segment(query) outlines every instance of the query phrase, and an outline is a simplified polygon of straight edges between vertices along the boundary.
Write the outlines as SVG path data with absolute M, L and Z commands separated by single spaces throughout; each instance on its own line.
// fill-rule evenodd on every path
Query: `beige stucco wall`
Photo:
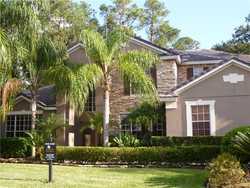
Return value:
M 167 127 L 168 135 L 175 136 L 187 136 L 186 108 L 185 101 L 210 100 L 215 100 L 216 131 L 216 135 L 224 135 L 228 131 L 233 128 L 246 125 L 250 125 L 250 72 L 239 67 L 235 65 L 230 66 L 213 76 L 208 79 L 203 81 L 189 89 L 183 92 L 178 98 L 177 109 L 173 111 L 166 111 L 168 121 Z M 223 75 L 227 75 L 231 73 L 236 73 L 242 75 L 244 75 L 245 79 L 243 82 L 239 82 L 235 84 L 223 81 Z
M 184 135 L 183 130 L 184 130 L 182 126 L 182 121 L 181 116 L 182 118 L 182 112 L 181 108 L 178 107 L 181 106 L 181 102 L 178 98 L 176 102 L 177 108 L 166 109 L 166 127 L 167 125 L 166 131 L 166 135 L 169 136 L 182 136 Z M 166 103 L 166 108 L 168 104 L 169 103 Z
M 89 63 L 89 58 L 86 56 L 84 48 L 78 48 L 76 49 L 69 54 L 69 59 L 74 63 L 80 64 L 85 63 Z

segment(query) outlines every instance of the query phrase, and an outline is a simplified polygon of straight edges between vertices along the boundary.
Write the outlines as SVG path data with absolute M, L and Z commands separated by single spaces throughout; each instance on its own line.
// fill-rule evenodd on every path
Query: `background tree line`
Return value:
M 237 27 L 232 35 L 232 39 L 228 40 L 228 41 L 217 44 L 213 47 L 213 49 L 221 51 L 227 51 L 225 52 L 235 53 L 250 54 L 250 13 L 245 19 L 245 24 L 238 27 Z
M 199 42 L 189 37 L 180 37 L 180 30 L 171 26 L 167 18 L 169 11 L 166 6 L 165 3 L 159 0 L 145 0 L 144 7 L 139 7 L 134 0 L 112 0 L 111 4 L 103 4 L 96 10 L 92 8 L 88 2 L 84 0 L 77 3 L 71 0 L 59 0 L 55 1 L 50 1 L 50 16 L 54 18 L 54 22 L 56 23 L 53 28 L 55 38 L 69 42 L 78 41 L 81 29 L 87 27 L 97 31 L 104 35 L 109 32 L 120 27 L 126 29 L 132 36 L 139 32 L 146 34 L 148 40 L 162 47 L 176 48 L 182 50 L 199 48 Z M 99 18 L 103 20 L 101 22 Z

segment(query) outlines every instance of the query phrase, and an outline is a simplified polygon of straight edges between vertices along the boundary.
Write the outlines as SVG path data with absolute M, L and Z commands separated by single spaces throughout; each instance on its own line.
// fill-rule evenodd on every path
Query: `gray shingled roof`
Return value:
M 176 55 L 178 54 L 174 54 L 176 53 L 170 49 L 165 48 L 155 44 L 149 41 L 137 36 L 134 36 L 133 38 L 145 43 L 152 46 L 162 50 L 166 52 L 166 53 L 160 55 Z
M 213 50 L 209 49 L 188 50 L 184 51 L 180 50 L 170 49 L 171 52 L 177 55 L 180 55 L 182 62 L 184 65 L 186 62 L 195 61 L 209 61 L 218 60 L 218 62 L 221 61 L 227 61 L 233 58 L 237 58 L 243 61 L 250 63 L 250 55 L 238 54 L 234 54 L 226 52 Z
M 38 91 L 37 97 L 38 99 L 38 103 L 43 106 L 50 107 L 52 107 L 56 106 L 56 93 L 55 86 L 53 85 L 48 85 L 50 86 L 45 86 L 40 88 Z M 28 98 L 32 98 L 31 97 L 30 91 L 26 90 L 24 91 L 23 91 L 19 94 L 20 95 L 18 96 L 23 95 Z
M 174 52 L 170 49 L 164 48 L 153 43 L 140 37 L 136 36 L 133 37 L 133 38 L 142 42 L 151 46 L 159 49 L 164 51 L 166 52 L 159 55 L 176 55 L 175 52 Z M 80 43 L 79 41 L 75 41 L 68 44 L 68 49 L 69 49 L 78 44 L 79 43 Z

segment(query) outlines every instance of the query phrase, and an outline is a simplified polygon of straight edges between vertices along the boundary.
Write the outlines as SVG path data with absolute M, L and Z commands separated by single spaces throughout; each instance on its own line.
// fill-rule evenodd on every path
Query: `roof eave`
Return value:
M 163 60 L 175 60 L 177 64 L 181 64 L 181 60 L 180 55 L 173 55 L 175 56 L 171 55 L 173 56 L 168 56 L 164 55 L 166 56 L 161 56 L 160 59 Z

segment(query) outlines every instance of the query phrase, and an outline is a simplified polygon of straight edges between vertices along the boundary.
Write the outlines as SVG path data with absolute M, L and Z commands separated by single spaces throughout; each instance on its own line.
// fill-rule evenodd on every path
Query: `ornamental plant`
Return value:
M 245 173 L 241 167 L 240 163 L 235 157 L 230 154 L 226 153 L 224 153 L 220 155 L 210 163 L 208 167 L 209 173 L 209 177 L 208 181 L 209 183 L 209 187 L 214 188 L 224 187 L 231 186 L 235 186 L 235 185 L 243 182 L 244 180 Z

